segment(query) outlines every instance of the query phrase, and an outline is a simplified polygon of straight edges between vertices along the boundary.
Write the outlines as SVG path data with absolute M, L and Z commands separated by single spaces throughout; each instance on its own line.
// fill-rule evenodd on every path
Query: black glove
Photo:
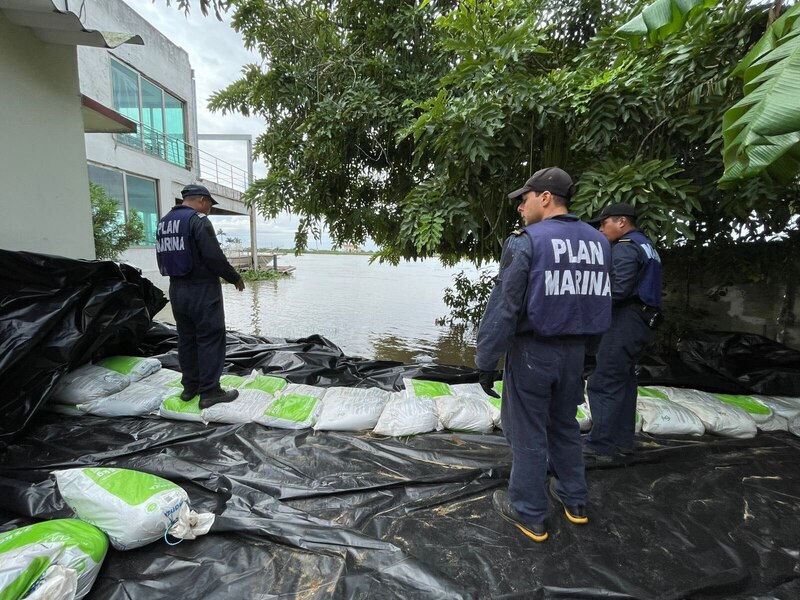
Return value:
M 493 370 L 491 371 L 486 371 L 480 370 L 478 379 L 479 383 L 486 394 L 493 397 L 497 398 L 501 397 L 496 392 L 493 387 L 495 381 L 500 378 L 498 372 Z

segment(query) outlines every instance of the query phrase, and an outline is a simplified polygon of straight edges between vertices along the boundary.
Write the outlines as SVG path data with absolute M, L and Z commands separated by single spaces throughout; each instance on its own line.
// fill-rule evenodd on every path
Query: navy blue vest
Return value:
M 662 283 L 661 264 L 659 255 L 647 237 L 637 230 L 634 230 L 625 235 L 622 239 L 630 239 L 639 246 L 640 252 L 645 258 L 644 266 L 640 269 L 637 281 L 637 294 L 643 303 L 649 306 L 660 308 L 661 304 Z
M 178 277 L 186 275 L 193 269 L 193 253 L 190 244 L 190 230 L 189 221 L 196 211 L 190 207 L 181 205 L 173 208 L 158 222 L 156 240 L 156 256 L 160 272 L 163 276 Z
M 611 289 L 609 271 L 611 264 L 611 252 L 609 242 L 600 232 L 571 215 L 546 219 L 525 228 L 532 245 L 532 261 L 528 287 L 527 319 L 533 332 L 540 336 L 587 335 L 599 334 L 609 330 L 611 323 Z

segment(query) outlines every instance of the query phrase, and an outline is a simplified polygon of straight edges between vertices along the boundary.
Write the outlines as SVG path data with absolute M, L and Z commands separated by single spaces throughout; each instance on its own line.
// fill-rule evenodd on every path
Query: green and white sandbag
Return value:
M 35 524 L 0 533 L 0 599 L 35 598 L 54 600 L 81 599 L 89 592 L 99 571 L 108 548 L 108 540 L 105 534 L 94 526 L 75 519 L 58 519 Z
M 257 423 L 271 427 L 287 429 L 300 429 L 311 428 L 316 422 L 323 405 L 322 400 L 326 392 L 325 388 L 301 384 L 287 384 L 270 403 L 263 412 L 253 420 Z
M 67 404 L 80 404 L 117 393 L 128 387 L 130 380 L 127 376 L 99 366 L 87 364 L 64 375 L 58 380 L 52 395 L 52 401 Z
M 713 434 L 727 437 L 744 439 L 754 437 L 757 433 L 757 427 L 755 422 L 747 412 L 737 406 L 722 402 L 712 394 L 698 390 L 657 386 L 650 386 L 650 389 L 665 393 L 669 400 L 691 411 L 701 420 L 707 432 Z
M 207 422 L 213 422 L 237 424 L 253 422 L 258 416 L 262 415 L 274 398 L 272 395 L 257 389 L 239 389 L 239 396 L 231 402 L 219 403 L 201 411 L 201 418 Z
M 800 419 L 800 398 L 781 396 L 755 395 L 754 398 L 767 405 L 773 412 L 775 416 L 786 420 L 786 429 L 790 431 L 790 424 L 796 420 Z
M 128 377 L 131 382 L 135 382 L 151 375 L 162 368 L 161 362 L 158 359 L 152 358 L 125 356 L 118 355 L 104 358 L 96 363 L 97 365 L 107 369 L 115 371 Z
M 690 410 L 670 401 L 665 393 L 648 387 L 639 387 L 637 397 L 637 413 L 641 415 L 642 427 L 643 432 L 659 435 L 690 435 L 699 436 L 705 434 L 705 427 L 702 421 Z
M 255 389 L 269 394 L 273 396 L 277 395 L 289 383 L 284 379 L 279 377 L 263 374 L 257 370 L 253 370 L 242 385 L 240 389 Z
M 172 394 L 163 399 L 157 413 L 163 418 L 175 420 L 199 422 L 206 422 L 203 417 L 202 410 L 199 406 L 199 395 L 188 401 L 184 401 L 180 399 L 181 388 L 175 389 Z
M 175 388 L 155 387 L 141 381 L 137 381 L 118 393 L 112 395 L 76 405 L 77 409 L 83 413 L 111 417 L 134 416 L 141 416 L 158 413 L 163 400 L 167 397 L 175 393 Z
M 113 468 L 76 468 L 53 472 L 60 493 L 65 502 L 81 520 L 96 526 L 107 534 L 113 546 L 119 550 L 126 550 L 143 546 L 164 537 L 168 534 L 183 539 L 191 539 L 208 532 L 214 521 L 214 514 L 199 514 L 190 510 L 187 492 L 170 481 L 148 473 L 133 470 Z
M 385 406 L 378 421 L 373 430 L 375 434 L 390 436 L 407 436 L 430 432 L 436 430 L 438 423 L 435 401 L 432 397 L 410 395 L 404 392 L 394 392 Z
M 760 400 L 752 396 L 714 393 L 713 396 L 719 400 L 727 404 L 738 407 L 748 413 L 750 417 L 754 420 L 758 428 L 765 431 L 775 430 L 773 422 L 773 413 L 772 409 Z
M 140 381 L 151 386 L 157 387 L 176 388 L 182 391 L 182 375 L 180 372 L 166 368 L 162 368 L 149 375 Z
M 589 403 L 586 401 L 576 407 L 576 419 L 579 423 L 580 431 L 585 432 L 591 429 L 592 423 L 591 412 Z
M 316 430 L 360 431 L 374 428 L 392 392 L 376 388 L 332 387 L 327 389 L 324 397 L 322 409 L 314 426 Z

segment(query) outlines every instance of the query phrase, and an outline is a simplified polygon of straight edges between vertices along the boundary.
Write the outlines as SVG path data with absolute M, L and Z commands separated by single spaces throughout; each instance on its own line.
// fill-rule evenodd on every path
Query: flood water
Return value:
M 279 266 L 296 266 L 293 274 L 274 281 L 247 282 L 244 292 L 237 292 L 232 285 L 223 285 L 227 327 L 244 333 L 295 339 L 318 333 L 338 345 L 346 355 L 408 363 L 432 361 L 441 364 L 474 366 L 475 332 L 461 333 L 446 326 L 436 325 L 435 320 L 446 315 L 448 311 L 443 301 L 444 289 L 452 286 L 452 276 L 463 270 L 473 279 L 478 272 L 470 263 L 462 263 L 453 268 L 444 268 L 438 260 L 401 263 L 397 266 L 369 264 L 369 256 L 308 254 L 297 257 L 289 255 L 279 257 Z M 174 323 L 169 307 L 155 318 Z M 154 283 L 166 291 L 167 281 L 154 279 Z

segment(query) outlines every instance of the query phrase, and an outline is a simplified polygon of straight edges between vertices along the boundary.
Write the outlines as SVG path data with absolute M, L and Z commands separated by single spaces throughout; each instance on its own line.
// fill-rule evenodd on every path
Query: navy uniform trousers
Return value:
M 617 448 L 630 449 L 634 447 L 635 417 L 637 394 L 636 362 L 653 336 L 653 332 L 640 316 L 640 306 L 632 304 L 613 308 L 611 329 L 603 335 L 598 349 L 596 369 L 589 378 L 587 388 L 592 420 L 592 428 L 587 438 L 588 447 L 599 454 L 612 455 L 617 454 Z
M 549 504 L 545 485 L 548 466 L 548 451 L 550 459 L 549 469 L 557 479 L 557 492 L 568 505 L 585 505 L 588 498 L 579 424 L 576 418 L 577 407 L 583 400 L 583 386 L 582 373 L 585 345 L 582 339 L 544 338 L 520 335 L 514 337 L 506 357 L 501 414 L 502 427 L 513 454 L 512 470 L 509 481 L 509 496 L 512 504 L 526 523 L 543 523 Z
M 196 389 L 201 393 L 218 389 L 220 377 L 223 369 L 226 346 L 225 319 L 221 285 L 218 280 L 179 281 L 171 280 L 169 294 L 178 334 L 178 357 L 183 376 L 182 381 L 184 389 Z

